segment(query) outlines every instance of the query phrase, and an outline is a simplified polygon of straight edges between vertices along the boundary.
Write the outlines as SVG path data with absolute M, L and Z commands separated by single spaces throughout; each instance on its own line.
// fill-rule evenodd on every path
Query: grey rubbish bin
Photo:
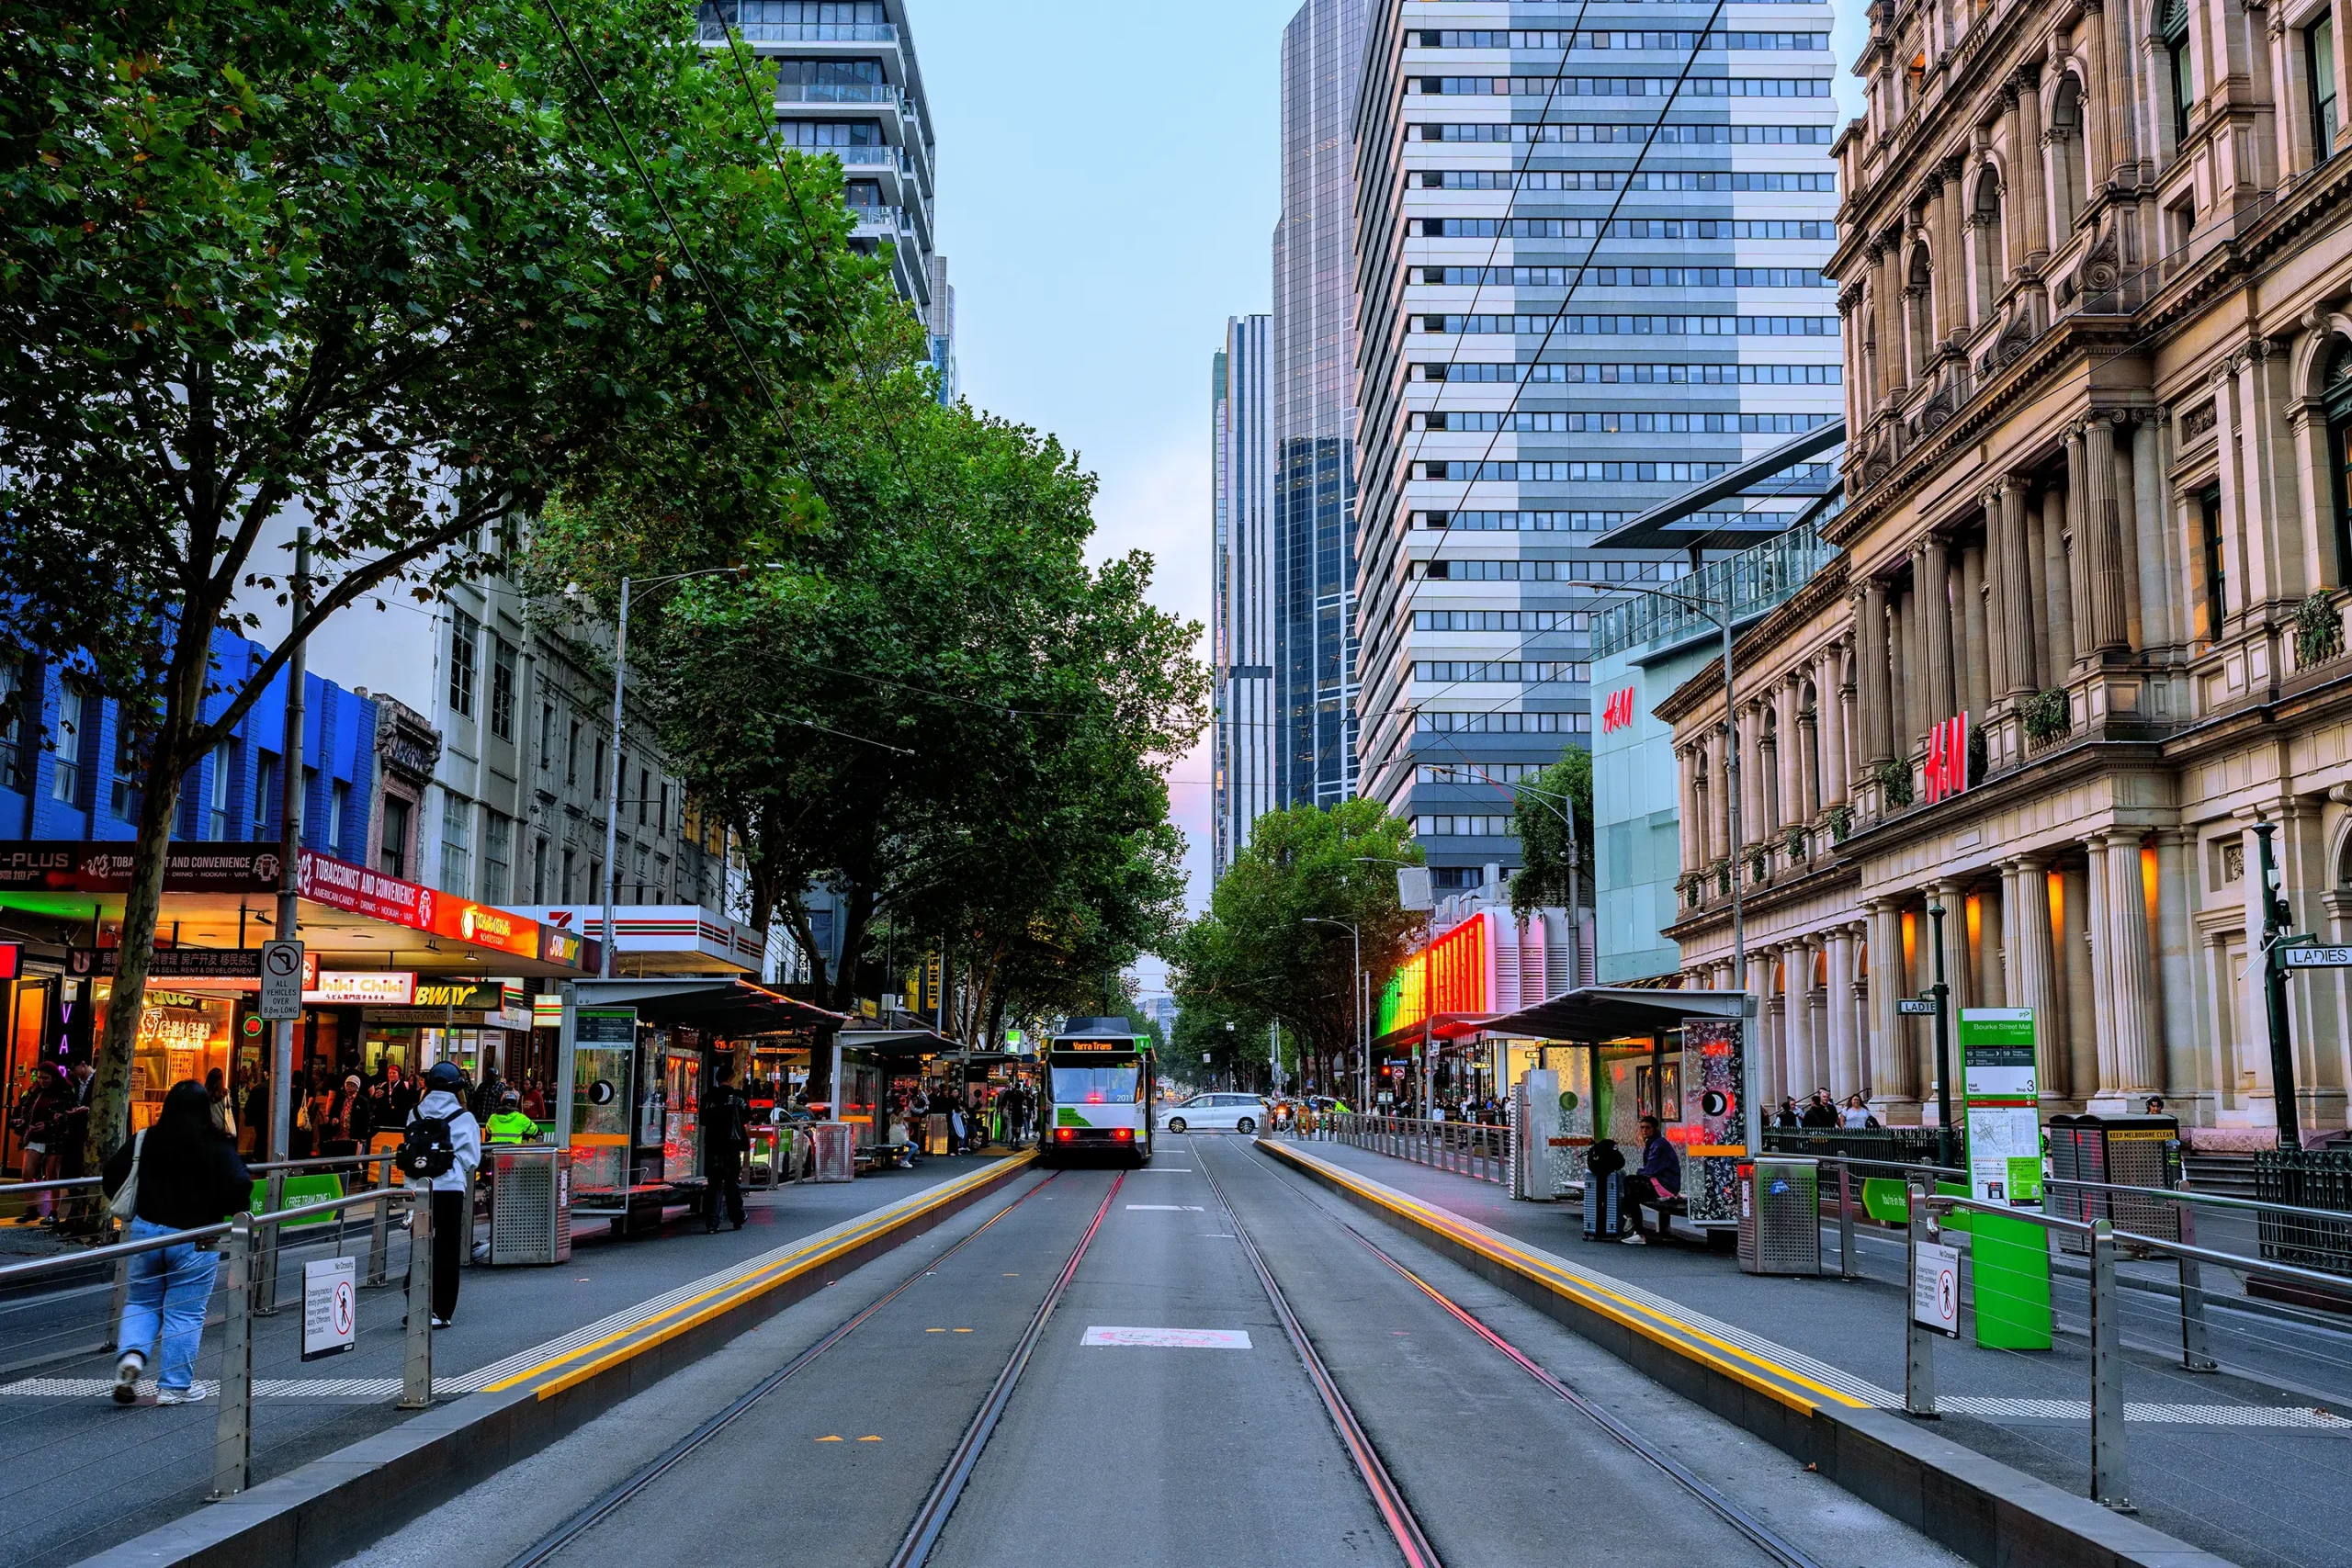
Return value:
M 490 1262 L 492 1266 L 548 1265 L 568 1260 L 571 1255 L 569 1151 L 544 1145 L 492 1145 L 486 1152 L 492 1173 Z
M 1817 1160 L 1804 1156 L 1769 1156 L 1742 1164 L 1737 1258 L 1743 1271 L 1764 1275 L 1815 1275 L 1822 1271 Z

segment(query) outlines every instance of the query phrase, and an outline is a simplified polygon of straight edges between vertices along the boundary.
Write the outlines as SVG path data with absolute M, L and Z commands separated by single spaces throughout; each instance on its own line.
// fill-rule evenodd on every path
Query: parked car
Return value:
M 1191 1130 L 1229 1130 L 1250 1134 L 1269 1121 L 1265 1100 L 1258 1095 L 1238 1093 L 1198 1094 L 1169 1109 L 1164 1124 L 1168 1132 L 1179 1134 Z

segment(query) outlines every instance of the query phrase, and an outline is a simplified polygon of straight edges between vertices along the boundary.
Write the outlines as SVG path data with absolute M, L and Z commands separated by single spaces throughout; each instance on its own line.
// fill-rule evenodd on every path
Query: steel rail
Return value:
M 996 1382 L 950 1457 L 944 1470 L 916 1515 L 909 1531 L 890 1561 L 890 1568 L 920 1568 L 936 1542 L 973 1472 L 981 1453 L 1047 1325 L 1124 1182 L 1124 1170 L 1114 1180 L 1059 1274 L 1012 1350 Z
M 1340 1438 L 1404 1558 L 1407 1568 L 1442 1568 L 1442 1562 L 1404 1495 L 1296 1316 L 1204 1157 L 1194 1160 L 1223 1210 L 1235 1238 L 1247 1258 Z
M 511 1560 L 508 1568 L 537 1568 L 616 1512 L 807 1366 L 837 1345 L 882 1309 L 985 1232 L 1056 1177 L 1052 1173 L 1013 1199 L 966 1236 L 932 1259 L 750 1389 L 646 1464 Z

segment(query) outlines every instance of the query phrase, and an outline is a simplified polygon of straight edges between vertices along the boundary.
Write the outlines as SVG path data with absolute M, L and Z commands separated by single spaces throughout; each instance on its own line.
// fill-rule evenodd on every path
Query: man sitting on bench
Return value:
M 1645 1205 L 1658 1211 L 1657 1232 L 1663 1239 L 1670 1227 L 1669 1214 L 1681 1209 L 1679 1159 L 1671 1144 L 1662 1136 L 1660 1121 L 1655 1116 L 1644 1115 L 1638 1121 L 1643 1142 L 1641 1163 L 1637 1170 L 1624 1179 L 1623 1190 L 1624 1209 L 1632 1228 L 1623 1240 L 1625 1245 L 1646 1245 L 1640 1213 Z

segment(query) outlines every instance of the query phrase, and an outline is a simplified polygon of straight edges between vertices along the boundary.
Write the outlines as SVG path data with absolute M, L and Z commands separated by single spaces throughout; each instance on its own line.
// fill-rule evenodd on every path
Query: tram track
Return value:
M 1282 1186 L 1342 1229 L 1381 1262 L 1487 1345 L 1601 1429 L 1609 1437 L 1677 1483 L 1682 1490 L 1748 1541 L 1785 1568 L 1825 1568 L 1822 1563 L 1697 1475 L 1656 1443 L 1555 1376 L 1477 1316 L 1380 1247 L 1348 1216 L 1329 1207 L 1276 1167 L 1269 1169 Z M 1244 1233 L 1238 1218 L 1218 1189 L 1238 1238 Z M 1243 1243 L 1255 1258 L 1255 1248 L 1245 1239 Z

